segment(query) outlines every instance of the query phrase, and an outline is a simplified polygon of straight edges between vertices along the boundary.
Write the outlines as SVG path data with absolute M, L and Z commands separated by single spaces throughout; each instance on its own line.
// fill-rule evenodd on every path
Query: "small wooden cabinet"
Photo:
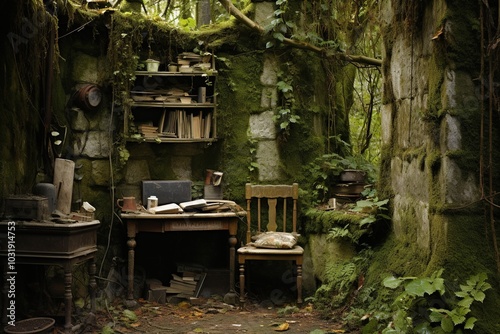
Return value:
M 130 141 L 140 141 L 164 143 L 201 142 L 208 142 L 215 141 L 217 137 L 216 128 L 216 93 L 215 86 L 217 73 L 214 69 L 205 71 L 179 72 L 168 72 L 162 71 L 156 72 L 136 71 L 135 85 L 129 93 L 130 103 L 125 107 L 124 128 L 125 137 Z

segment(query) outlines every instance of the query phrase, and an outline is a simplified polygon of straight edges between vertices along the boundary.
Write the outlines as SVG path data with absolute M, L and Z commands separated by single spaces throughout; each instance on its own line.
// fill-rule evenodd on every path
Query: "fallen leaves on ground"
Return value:
M 136 309 L 131 310 L 126 308 L 122 302 L 117 301 L 96 313 L 96 320 L 90 331 L 85 331 L 85 334 L 117 334 L 150 333 L 253 333 L 265 331 L 267 326 L 267 332 L 279 332 L 320 334 L 353 333 L 357 332 L 343 330 L 341 322 L 335 322 L 319 318 L 312 305 L 305 305 L 299 308 L 291 306 L 279 308 L 269 307 L 262 307 L 257 303 L 247 303 L 244 308 L 226 304 L 220 299 L 207 298 L 193 303 L 186 301 L 180 301 L 174 304 L 157 304 L 140 299 Z
M 289 324 L 286 322 L 284 322 L 277 326 L 274 330 L 277 331 L 287 331 L 289 328 Z

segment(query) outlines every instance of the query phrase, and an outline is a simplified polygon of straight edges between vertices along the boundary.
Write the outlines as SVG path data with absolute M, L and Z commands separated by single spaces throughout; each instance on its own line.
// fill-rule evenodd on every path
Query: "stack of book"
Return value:
M 183 296 L 188 297 L 198 297 L 201 291 L 204 281 L 206 277 L 206 272 L 184 271 L 178 271 L 178 274 L 172 274 L 172 278 L 169 283 L 169 285 L 165 290 L 167 294 L 174 294 Z
M 153 139 L 158 137 L 158 131 L 157 133 L 158 127 L 152 126 L 153 125 L 141 124 L 143 125 L 139 125 L 139 131 L 142 135 L 144 138 L 149 139 L 153 138 Z

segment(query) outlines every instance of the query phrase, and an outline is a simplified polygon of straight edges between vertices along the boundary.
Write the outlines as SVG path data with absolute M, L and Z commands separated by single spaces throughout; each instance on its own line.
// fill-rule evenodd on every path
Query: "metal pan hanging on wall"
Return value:
M 92 84 L 87 84 L 78 89 L 75 96 L 75 101 L 77 105 L 86 110 L 91 111 L 97 109 L 100 105 L 102 101 L 102 92 L 99 86 Z

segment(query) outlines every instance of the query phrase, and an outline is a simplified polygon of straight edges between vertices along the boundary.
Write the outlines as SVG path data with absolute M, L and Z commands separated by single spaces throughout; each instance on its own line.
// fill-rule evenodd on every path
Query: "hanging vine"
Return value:
M 495 82 L 499 74 L 499 69 L 498 64 L 500 59 L 500 55 L 498 47 L 500 40 L 500 8 L 496 7 L 491 7 L 484 1 L 480 1 L 481 39 L 481 71 L 480 76 L 481 84 L 481 94 L 483 103 L 481 104 L 480 153 L 480 177 L 481 199 L 485 201 L 488 205 L 489 231 L 494 249 L 497 269 L 500 274 L 500 253 L 497 241 L 497 237 L 495 217 L 495 210 L 500 206 L 494 202 L 497 194 L 495 190 L 494 178 L 495 174 L 495 163 L 493 155 L 494 148 L 494 123 L 499 111 L 500 99 L 495 90 Z

